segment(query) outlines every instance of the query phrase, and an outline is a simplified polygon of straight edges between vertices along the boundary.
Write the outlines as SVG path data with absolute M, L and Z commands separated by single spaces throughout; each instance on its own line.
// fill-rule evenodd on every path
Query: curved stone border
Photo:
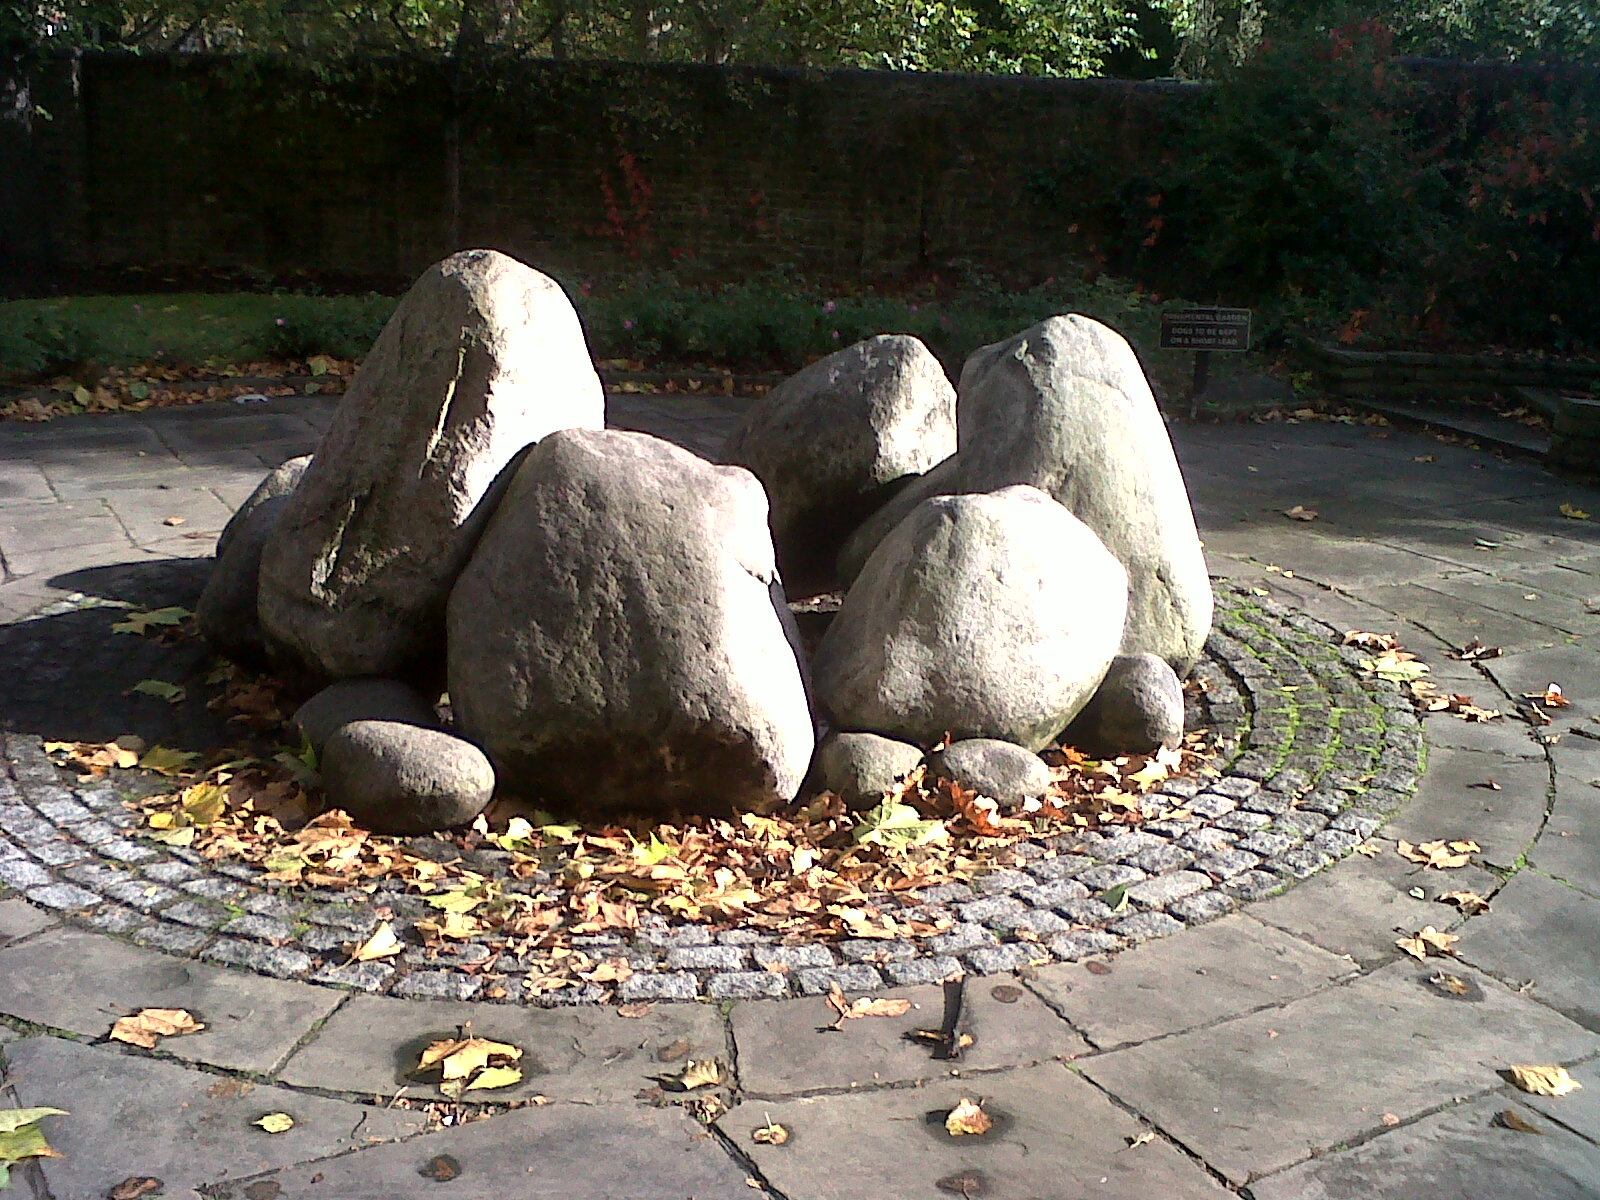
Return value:
M 627 957 L 635 972 L 615 990 L 621 1001 L 763 998 L 936 982 L 959 972 L 994 975 L 1053 960 L 1076 961 L 1212 920 L 1323 869 L 1367 839 L 1416 787 L 1423 746 L 1418 717 L 1397 684 L 1358 673 L 1361 652 L 1339 646 L 1339 633 L 1323 623 L 1240 591 L 1219 596 L 1219 620 L 1196 676 L 1205 684 L 1196 716 L 1217 730 L 1231 762 L 1220 778 L 1175 777 L 1146 800 L 1146 822 L 1125 832 L 1059 835 L 1019 845 L 1026 869 L 1000 869 L 967 884 L 947 884 L 883 902 L 926 920 L 950 920 L 947 931 L 919 941 L 845 940 L 788 944 L 751 929 L 713 933 L 699 925 L 658 920 L 631 942 L 619 936 L 574 937 L 571 944 L 600 957 Z M 467 943 L 439 953 L 413 946 L 395 960 L 351 964 L 343 949 L 389 918 L 404 938 L 411 921 L 433 913 L 420 898 L 387 881 L 356 905 L 343 893 L 265 884 L 258 866 L 206 862 L 196 852 L 138 838 L 139 822 L 110 780 L 83 781 L 51 763 L 36 739 L 7 736 L 8 776 L 0 776 L 0 882 L 79 924 L 175 954 L 362 992 L 432 999 L 518 1001 L 530 967 L 490 943 Z M 611 990 L 589 983 L 525 1000 L 542 1006 L 604 1001 Z

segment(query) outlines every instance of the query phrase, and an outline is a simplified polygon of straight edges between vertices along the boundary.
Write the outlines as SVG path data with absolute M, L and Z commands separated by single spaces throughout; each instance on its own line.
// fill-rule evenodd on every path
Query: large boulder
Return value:
M 257 500 L 255 496 L 228 522 L 226 546 L 219 540 L 218 554 L 195 608 L 195 619 L 200 632 L 217 652 L 242 663 L 257 667 L 269 665 L 272 655 L 260 623 L 257 604 L 262 557 L 268 538 L 282 517 L 288 503 L 288 494 L 280 493 Z
M 448 732 L 401 722 L 360 719 L 343 725 L 328 739 L 319 765 L 329 807 L 343 808 L 360 827 L 383 834 L 419 834 L 465 825 L 479 815 L 492 799 L 496 780 L 489 760 L 477 746 Z
M 812 756 L 814 731 L 795 633 L 774 564 L 764 493 L 755 477 L 741 468 L 713 465 L 648 434 L 568 430 L 547 438 L 526 455 L 449 600 L 449 692 L 462 731 L 488 749 L 505 789 L 583 813 L 766 810 L 795 797 Z
M 1185 709 L 1182 683 L 1164 660 L 1152 654 L 1117 657 L 1095 695 L 1066 732 L 1063 740 L 1087 754 L 1103 758 L 1152 753 L 1159 749 L 1179 746 L 1184 733 Z
M 834 559 L 845 536 L 884 502 L 897 482 L 924 473 L 956 451 L 955 392 L 938 361 L 917 338 L 904 335 L 880 335 L 847 347 L 806 367 L 749 408 L 723 447 L 723 461 L 746 467 L 761 480 L 769 496 L 771 526 L 781 572 L 791 591 L 815 591 L 830 584 Z
M 558 428 L 603 426 L 603 396 L 576 314 L 557 283 L 501 253 L 476 250 L 459 253 L 429 269 L 404 297 L 359 371 L 266 547 L 261 574 L 260 615 L 267 634 L 325 676 L 426 675 L 443 661 L 443 613 L 448 594 L 492 508 L 491 487 L 519 451 Z
M 295 490 L 311 460 L 312 455 L 304 455 L 286 460 L 268 473 L 228 521 L 218 538 L 214 554 L 218 561 L 222 559 L 229 545 L 256 509 L 269 501 L 288 496 Z
M 814 665 L 817 698 L 834 725 L 928 745 L 942 738 L 997 738 L 1038 751 L 1066 726 L 1094 693 L 1118 649 L 1127 607 L 1127 573 L 1087 527 L 1044 493 L 1031 487 L 1008 487 L 992 494 L 937 497 L 920 504 L 873 552 L 819 646 Z
M 1118 333 L 1085 316 L 1073 315 L 1049 319 L 1005 342 L 980 349 L 964 364 L 959 389 L 958 423 L 963 491 L 985 491 L 1023 482 L 1046 491 L 1086 524 L 1128 571 L 1129 609 L 1121 653 L 1153 653 L 1184 674 L 1200 656 L 1212 620 L 1213 594 L 1187 491 L 1162 417 L 1134 351 Z
M 934 494 L 985 493 L 1024 483 L 1046 491 L 1088 525 L 1128 571 L 1130 599 L 1122 653 L 1156 653 L 1182 675 L 1198 659 L 1211 624 L 1213 597 L 1187 491 L 1162 418 L 1134 351 L 1118 333 L 1085 316 L 1055 316 L 1008 340 L 978 350 L 965 363 L 958 386 L 958 455 L 892 501 L 851 536 L 839 558 L 841 577 L 851 580 L 875 547 L 916 503 Z

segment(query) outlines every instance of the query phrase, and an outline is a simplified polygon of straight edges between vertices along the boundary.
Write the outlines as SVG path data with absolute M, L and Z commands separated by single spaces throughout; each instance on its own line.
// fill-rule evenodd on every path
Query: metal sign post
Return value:
M 1249 350 L 1252 310 L 1227 308 L 1198 308 L 1166 311 L 1162 315 L 1160 347 L 1164 349 L 1190 349 L 1195 351 L 1193 378 L 1189 395 L 1191 420 L 1197 415 L 1201 393 L 1209 378 L 1210 356 L 1213 351 L 1244 352 Z

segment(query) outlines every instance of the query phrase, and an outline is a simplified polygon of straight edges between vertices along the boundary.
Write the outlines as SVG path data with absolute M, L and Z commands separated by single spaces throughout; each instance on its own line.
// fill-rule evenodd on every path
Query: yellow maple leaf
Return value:
M 1522 1090 L 1534 1094 L 1558 1097 L 1580 1089 L 1582 1085 L 1573 1079 L 1565 1067 L 1558 1065 L 1514 1065 L 1509 1068 L 1513 1083 Z

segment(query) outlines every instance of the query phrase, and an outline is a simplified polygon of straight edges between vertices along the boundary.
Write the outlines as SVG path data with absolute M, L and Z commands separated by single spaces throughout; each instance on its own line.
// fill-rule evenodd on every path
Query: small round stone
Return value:
M 829 734 L 816 749 L 811 772 L 811 786 L 817 790 L 835 792 L 854 810 L 874 807 L 923 761 L 923 751 L 915 745 L 871 733 L 845 732 Z
M 997 739 L 975 738 L 958 741 L 930 757 L 930 763 L 935 773 L 1003 804 L 1013 804 L 1045 794 L 1052 782 L 1051 772 L 1038 755 L 1021 746 Z
M 438 728 L 439 720 L 433 705 L 415 689 L 399 681 L 377 678 L 361 678 L 338 681 L 321 690 L 298 708 L 292 720 L 313 747 L 320 753 L 332 737 L 341 727 L 356 721 L 399 722 L 425 728 Z
M 495 776 L 488 758 L 473 744 L 444 731 L 392 721 L 355 721 L 342 726 L 327 742 L 322 759 L 322 775 L 330 805 L 344 809 L 361 826 L 375 832 L 399 834 L 424 833 L 465 824 L 480 814 L 492 798 Z
M 1100 687 L 1064 735 L 1064 741 L 1088 754 L 1103 757 L 1151 753 L 1160 748 L 1177 746 L 1184 732 L 1184 700 L 1182 684 L 1170 666 L 1158 656 L 1149 653 L 1115 658 Z

